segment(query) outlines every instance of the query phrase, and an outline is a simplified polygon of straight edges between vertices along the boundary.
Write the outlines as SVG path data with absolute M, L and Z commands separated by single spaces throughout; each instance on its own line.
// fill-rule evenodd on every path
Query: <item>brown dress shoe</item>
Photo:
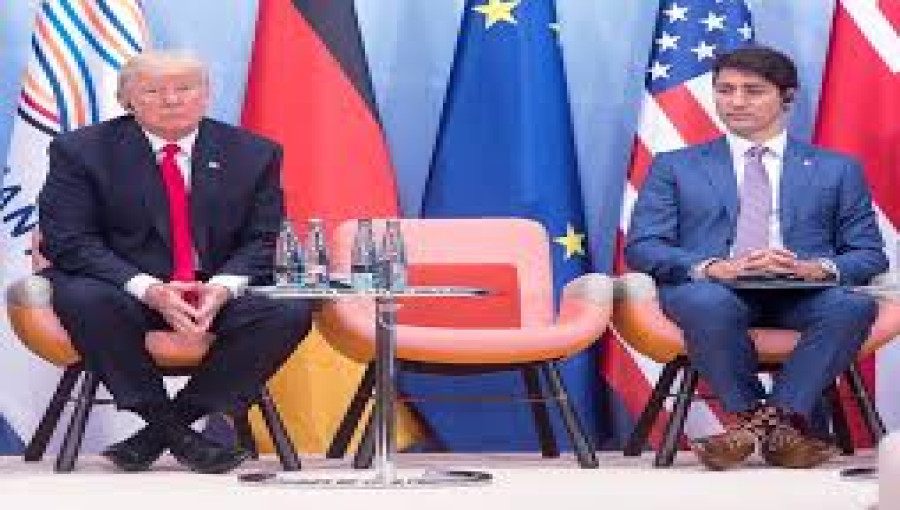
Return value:
M 804 433 L 786 421 L 781 421 L 764 438 L 761 445 L 761 455 L 767 463 L 774 466 L 799 469 L 815 467 L 824 463 L 836 456 L 839 452 L 835 446 L 827 442 Z
M 742 423 L 736 426 L 728 428 L 725 432 L 691 441 L 689 445 L 703 465 L 712 470 L 723 470 L 736 466 L 745 460 L 754 452 L 757 441 L 757 435 Z

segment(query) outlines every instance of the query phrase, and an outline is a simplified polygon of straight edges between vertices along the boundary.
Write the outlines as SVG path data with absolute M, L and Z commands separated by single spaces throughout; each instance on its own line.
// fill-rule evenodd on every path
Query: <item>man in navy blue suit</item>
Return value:
M 655 157 L 632 214 L 625 251 L 629 267 L 649 274 L 658 282 L 662 311 L 682 328 L 689 358 L 736 420 L 725 432 L 693 441 L 692 448 L 707 467 L 721 470 L 741 463 L 759 447 L 764 460 L 773 465 L 799 468 L 817 466 L 835 455 L 834 447 L 808 433 L 808 417 L 824 389 L 852 362 L 878 311 L 874 299 L 841 286 L 864 284 L 888 265 L 861 165 L 852 158 L 812 146 L 785 134 L 786 115 L 798 86 L 796 67 L 787 56 L 766 47 L 749 47 L 719 56 L 713 71 L 715 105 L 728 134 L 715 140 Z M 767 398 L 756 375 L 757 357 L 747 330 L 752 327 L 780 327 L 801 331 L 800 341 L 775 378 L 772 393 Z M 746 277 L 775 277 L 840 284 L 815 289 L 737 290 L 729 284 Z
M 42 251 L 53 266 L 44 272 L 53 287 L 53 307 L 87 366 L 97 371 L 119 408 L 136 412 L 148 425 L 129 438 L 107 448 L 103 454 L 124 471 L 146 470 L 167 448 L 180 463 L 197 472 L 214 473 L 229 471 L 247 458 L 247 451 L 207 440 L 188 427 L 193 421 L 212 412 L 242 413 L 263 385 L 311 328 L 310 310 L 304 302 L 278 302 L 245 292 L 247 285 L 267 283 L 271 277 L 273 249 L 283 215 L 283 198 L 280 184 L 281 148 L 273 142 L 204 117 L 210 91 L 205 67 L 196 58 L 175 52 L 147 52 L 126 63 L 119 77 L 118 100 L 130 114 L 58 136 L 49 147 L 50 169 L 39 199 Z M 215 334 L 210 350 L 185 387 L 170 400 L 159 371 L 143 344 L 146 332 L 166 328 L 187 335 Z

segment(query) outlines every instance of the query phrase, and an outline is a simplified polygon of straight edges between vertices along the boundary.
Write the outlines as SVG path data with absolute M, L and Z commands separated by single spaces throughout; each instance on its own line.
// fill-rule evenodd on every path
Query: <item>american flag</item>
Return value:
M 653 155 L 709 140 L 722 134 L 722 127 L 714 111 L 711 69 L 717 55 L 751 43 L 754 35 L 749 9 L 742 0 L 666 0 L 661 3 L 646 72 L 645 85 L 620 222 L 621 234 L 627 232 L 631 211 Z M 632 416 L 638 415 L 646 402 L 652 385 L 659 376 L 661 365 L 633 351 L 617 337 L 604 342 L 603 373 L 608 383 L 619 393 Z M 698 401 L 693 405 L 686 424 L 686 433 L 692 437 L 718 431 L 721 427 L 720 412 L 713 405 Z M 623 270 L 620 249 L 617 270 Z M 655 443 L 658 436 L 655 431 L 652 437 Z

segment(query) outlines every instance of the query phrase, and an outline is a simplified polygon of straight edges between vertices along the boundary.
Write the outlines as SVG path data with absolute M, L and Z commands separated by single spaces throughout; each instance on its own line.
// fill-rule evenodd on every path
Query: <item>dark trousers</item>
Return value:
M 757 375 L 757 357 L 747 330 L 753 327 L 772 327 L 798 330 L 801 334 L 798 344 L 776 375 L 769 403 L 785 410 L 808 416 L 821 397 L 823 389 L 850 365 L 868 334 L 877 313 L 877 304 L 874 298 L 837 287 L 820 290 L 734 290 L 715 282 L 700 281 L 671 286 L 661 286 L 660 301 L 664 313 L 683 329 L 688 357 L 723 403 L 726 410 L 732 412 L 750 410 L 765 394 Z
M 113 396 L 117 407 L 145 414 L 148 409 L 167 408 L 171 405 L 165 389 L 161 372 L 144 346 L 145 336 L 148 331 L 170 329 L 161 316 L 119 287 L 100 280 L 73 275 L 51 268 L 41 273 L 51 281 L 53 292 L 53 308 L 87 366 L 97 372 L 101 380 Z M 209 351 L 175 399 L 176 406 L 203 414 L 215 412 L 233 413 L 244 409 L 258 393 L 259 389 L 289 356 L 311 328 L 310 304 L 301 300 L 273 300 L 262 296 L 246 294 L 228 301 L 214 320 L 210 331 L 216 335 Z

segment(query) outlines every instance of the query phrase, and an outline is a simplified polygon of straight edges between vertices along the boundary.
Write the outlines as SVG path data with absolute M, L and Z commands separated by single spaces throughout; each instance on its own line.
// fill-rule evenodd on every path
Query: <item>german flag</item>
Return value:
M 289 216 L 301 221 L 314 216 L 333 221 L 364 216 L 377 217 L 396 215 L 398 206 L 394 179 L 378 114 L 353 0 L 260 0 L 255 38 L 242 120 L 243 126 L 280 142 L 285 150 L 283 182 Z
M 284 150 L 283 183 L 288 214 L 298 225 L 313 217 L 325 219 L 330 228 L 341 219 L 396 216 L 398 209 L 395 181 L 379 119 L 353 0 L 259 0 L 258 19 L 242 119 L 242 126 L 282 143 Z M 361 377 L 363 368 L 334 351 L 315 328 L 269 384 L 295 443 L 305 452 L 324 452 Z M 401 444 L 409 436 L 401 425 Z M 260 431 L 258 416 L 253 429 Z M 264 432 L 257 438 L 269 440 Z

